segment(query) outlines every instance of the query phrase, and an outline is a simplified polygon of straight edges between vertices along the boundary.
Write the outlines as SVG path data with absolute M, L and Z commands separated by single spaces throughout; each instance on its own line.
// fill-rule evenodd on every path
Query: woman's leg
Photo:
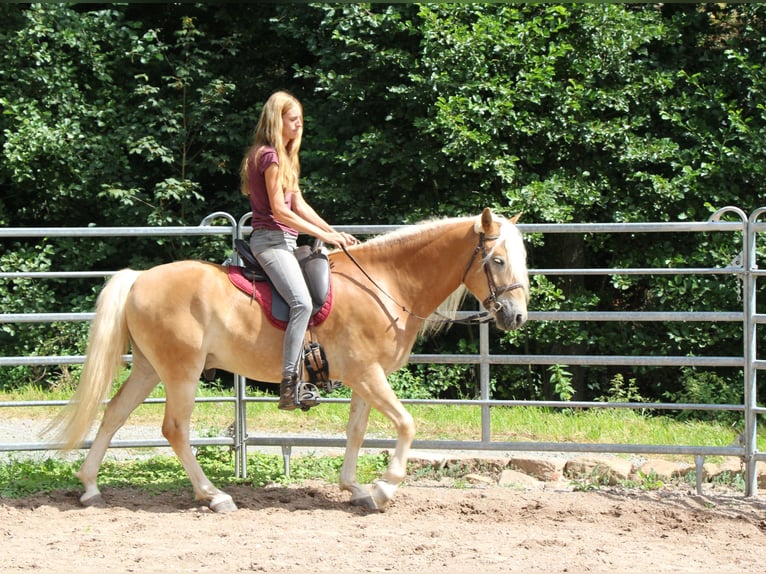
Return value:
M 295 388 L 297 380 L 298 366 L 301 359 L 304 338 L 312 312 L 312 300 L 300 266 L 292 251 L 294 247 L 294 238 L 284 238 L 278 241 L 272 233 L 269 246 L 264 246 L 264 239 L 251 238 L 251 244 L 259 262 L 275 287 L 290 309 L 290 316 L 285 334 L 283 352 L 283 379 L 280 392 L 280 409 L 291 410 L 297 406 L 295 399 Z M 316 404 L 315 400 L 305 406 L 312 406 Z
M 285 334 L 284 347 L 283 376 L 289 376 L 297 374 L 304 338 L 310 319 L 312 308 L 312 303 L 310 294 L 298 262 L 292 252 L 276 248 L 271 248 L 258 255 L 258 260 L 276 289 L 286 302 L 290 310 L 290 316 Z

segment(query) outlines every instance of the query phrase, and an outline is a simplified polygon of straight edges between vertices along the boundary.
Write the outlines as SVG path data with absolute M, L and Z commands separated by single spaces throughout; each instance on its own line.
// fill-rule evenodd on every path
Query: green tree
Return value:
M 488 205 L 505 214 L 524 210 L 523 222 L 622 222 L 700 220 L 726 204 L 749 210 L 764 203 L 766 7 L 757 4 L 565 5 L 541 4 L 192 4 L 0 5 L 0 83 L 0 146 L 0 224 L 13 226 L 195 224 L 210 211 L 246 212 L 248 203 L 238 194 L 238 165 L 264 100 L 275 89 L 290 89 L 304 102 L 303 187 L 312 202 L 333 223 L 400 223 L 429 217 L 473 213 Z M 495 352 L 641 354 L 738 354 L 741 349 L 737 326 L 553 323 L 534 323 L 493 343 Z M 711 278 L 626 276 L 534 277 L 532 308 L 548 310 L 701 310 L 739 309 L 737 286 Z M 549 234 L 528 239 L 531 267 L 708 267 L 728 265 L 740 248 L 724 234 L 620 237 Z M 48 240 L 0 244 L 0 269 L 57 269 L 139 267 L 182 257 L 223 258 L 226 243 L 160 239 L 100 242 L 85 249 L 79 240 Z M 577 399 L 604 395 L 617 374 L 633 381 L 643 397 L 680 396 L 693 387 L 693 374 L 672 369 L 609 369 L 570 367 L 565 376 Z M 534 398 L 557 396 L 556 383 L 544 367 L 494 369 L 495 397 Z M 71 309 L 89 309 L 96 289 L 63 285 L 29 286 L 0 284 L 0 300 L 14 306 L 19 292 Z M 472 369 L 444 368 L 418 373 L 432 388 L 452 396 L 471 396 L 477 383 Z M 445 338 L 421 343 L 426 351 L 476 348 L 471 329 L 455 328 Z M 12 339 L 29 351 L 56 343 L 15 333 Z M 742 385 L 736 373 L 716 372 L 716 385 Z
M 3 10 L 13 26 L 4 26 L 0 74 L 3 90 L 0 100 L 3 156 L 0 160 L 0 181 L 6 190 L 1 200 L 6 214 L 13 213 L 13 225 L 67 224 L 72 226 L 110 223 L 115 214 L 91 209 L 98 197 L 102 183 L 117 180 L 128 170 L 127 154 L 124 145 L 130 126 L 121 121 L 120 114 L 125 110 L 112 104 L 125 88 L 124 72 L 132 68 L 131 61 L 142 56 L 150 48 L 134 27 L 123 22 L 118 11 L 100 10 L 82 14 L 62 5 L 39 5 L 25 9 L 15 6 L 5 6 Z
M 419 128 L 421 119 L 427 116 L 434 95 L 422 93 L 410 78 L 418 66 L 420 39 L 418 9 L 416 5 L 338 4 L 305 6 L 285 5 L 275 26 L 279 36 L 285 43 L 291 38 L 303 38 L 308 52 L 305 60 L 296 66 L 296 76 L 307 88 L 303 99 L 306 122 L 302 155 L 305 168 L 304 187 L 324 212 L 328 212 L 339 222 L 399 223 L 454 212 L 453 202 L 460 199 L 439 186 L 441 166 L 433 161 L 434 142 Z

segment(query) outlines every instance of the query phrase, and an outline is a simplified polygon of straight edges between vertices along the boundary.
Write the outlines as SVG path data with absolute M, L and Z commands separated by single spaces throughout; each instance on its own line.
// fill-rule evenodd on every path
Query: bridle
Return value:
M 518 282 L 497 287 L 494 278 L 485 261 L 487 256 L 486 241 L 498 240 L 499 236 L 493 236 L 487 237 L 482 231 L 479 235 L 478 244 L 474 250 L 461 279 L 463 284 L 478 254 L 481 254 L 484 269 L 487 279 L 489 294 L 481 304 L 489 311 L 480 312 L 463 319 L 456 319 L 448 317 L 438 312 L 433 313 L 443 321 L 455 324 L 467 324 L 482 323 L 491 320 L 490 312 L 498 312 L 502 306 L 498 300 L 499 296 L 509 291 L 524 287 L 522 283 Z M 347 249 L 343 244 L 341 249 L 362 273 L 377 289 L 408 314 L 418 319 L 425 320 L 429 319 L 419 315 L 400 303 L 376 282 Z
M 469 271 L 473 264 L 478 254 L 481 254 L 482 266 L 486 275 L 489 292 L 489 296 L 482 301 L 482 305 L 487 309 L 491 311 L 496 312 L 500 310 L 502 306 L 498 301 L 498 297 L 507 292 L 524 287 L 521 282 L 511 283 L 497 288 L 493 275 L 487 265 L 487 256 L 486 241 L 496 241 L 500 236 L 486 236 L 483 232 L 479 234 L 479 242 L 473 252 L 462 277 L 461 282 L 464 283 Z

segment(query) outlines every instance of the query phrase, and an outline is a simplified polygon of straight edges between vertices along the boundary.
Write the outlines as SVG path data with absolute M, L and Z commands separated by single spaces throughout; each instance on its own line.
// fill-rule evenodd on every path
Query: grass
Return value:
M 310 478 L 323 480 L 333 483 L 337 482 L 342 461 L 341 456 L 325 457 L 307 456 L 296 458 L 291 462 L 291 474 L 289 478 L 284 476 L 281 457 L 276 455 L 259 454 L 248 456 L 248 479 L 238 479 L 232 475 L 233 461 L 228 449 L 219 447 L 202 447 L 197 454 L 197 458 L 209 478 L 217 485 L 223 488 L 233 484 L 246 484 L 258 488 L 271 484 L 285 484 L 299 482 Z M 74 474 L 82 462 L 82 458 L 76 460 L 46 459 L 42 461 L 20 458 L 13 458 L 0 464 L 0 498 L 16 498 L 59 490 L 81 490 L 82 486 Z M 139 488 L 153 494 L 165 492 L 184 492 L 190 490 L 190 482 L 177 458 L 170 456 L 157 456 L 152 458 L 123 461 L 105 460 L 99 472 L 99 487 L 125 487 Z M 377 455 L 364 455 L 359 458 L 359 478 L 362 483 L 368 483 L 378 477 L 387 464 L 387 455 L 382 453 Z
M 492 441 L 608 443 L 633 444 L 668 444 L 726 446 L 733 442 L 739 430 L 731 425 L 713 422 L 679 421 L 664 415 L 649 416 L 628 409 L 600 409 L 556 410 L 538 407 L 496 407 L 491 409 Z M 222 485 L 244 482 L 256 486 L 315 478 L 336 482 L 343 457 L 315 456 L 292 457 L 290 478 L 283 477 L 282 456 L 258 454 L 248 456 L 248 479 L 242 482 L 233 476 L 233 460 L 228 448 L 204 447 L 197 452 L 201 464 L 214 483 Z M 274 403 L 250 402 L 247 406 L 248 434 L 311 434 L 343 436 L 348 415 L 348 404 L 325 403 L 307 413 L 278 411 Z M 13 497 L 60 489 L 81 488 L 73 474 L 81 462 L 52 459 L 37 461 L 12 457 L 8 462 L 0 463 L 0 497 Z M 100 473 L 100 484 L 107 486 L 129 485 L 153 491 L 180 490 L 189 488 L 188 478 L 175 457 L 155 457 L 126 462 L 105 461 Z M 481 440 L 481 409 L 477 406 L 407 405 L 416 422 L 418 440 Z M 198 403 L 191 422 L 200 435 L 213 436 L 230 425 L 234 417 L 234 403 Z M 72 392 L 49 392 L 31 387 L 14 393 L 0 394 L 0 401 L 35 401 L 68 399 Z M 0 418 L 51 418 L 61 407 L 35 406 L 0 409 Z M 359 464 L 360 481 L 367 482 L 377 477 L 387 464 L 387 453 L 361 456 Z M 131 416 L 127 424 L 161 425 L 163 404 L 141 405 Z M 373 412 L 370 417 L 367 437 L 394 438 L 391 424 L 379 413 Z M 198 397 L 230 397 L 232 392 L 201 388 Z M 161 398 L 164 392 L 160 385 L 151 396 Z M 692 464 L 692 457 L 672 457 Z M 766 446 L 760 438 L 758 448 L 763 451 Z M 414 476 L 423 474 L 416 470 Z

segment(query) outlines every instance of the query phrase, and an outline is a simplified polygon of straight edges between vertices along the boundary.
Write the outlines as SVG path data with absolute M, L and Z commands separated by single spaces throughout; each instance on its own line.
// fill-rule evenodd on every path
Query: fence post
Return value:
M 479 343 L 480 359 L 480 397 L 482 401 L 486 401 L 490 400 L 490 384 L 489 327 L 488 322 L 482 322 L 479 327 L 480 335 Z M 485 403 L 481 407 L 481 443 L 491 443 L 491 429 L 490 408 L 489 404 Z
M 760 208 L 752 213 L 747 222 L 743 255 L 743 264 L 745 271 L 743 279 L 744 333 L 745 422 L 744 439 L 745 457 L 745 497 L 755 496 L 758 490 L 757 477 L 757 462 L 755 456 L 757 448 L 757 374 L 755 363 L 757 358 L 756 341 L 756 277 L 755 273 L 757 269 L 755 224 L 757 219 L 762 213 L 766 212 L 766 208 Z
M 246 379 L 242 375 L 234 374 L 233 378 L 235 405 L 234 421 L 232 427 L 235 474 L 236 478 L 247 478 L 247 454 L 246 443 L 247 439 L 246 428 L 246 403 L 245 399 L 246 389 Z M 235 248 L 235 241 L 240 235 L 240 225 L 230 213 L 219 211 L 208 215 L 200 222 L 199 226 L 209 226 L 214 219 L 221 218 L 227 219 L 232 227 L 231 242 L 232 255 L 227 260 L 236 265 L 240 264 L 239 256 Z

